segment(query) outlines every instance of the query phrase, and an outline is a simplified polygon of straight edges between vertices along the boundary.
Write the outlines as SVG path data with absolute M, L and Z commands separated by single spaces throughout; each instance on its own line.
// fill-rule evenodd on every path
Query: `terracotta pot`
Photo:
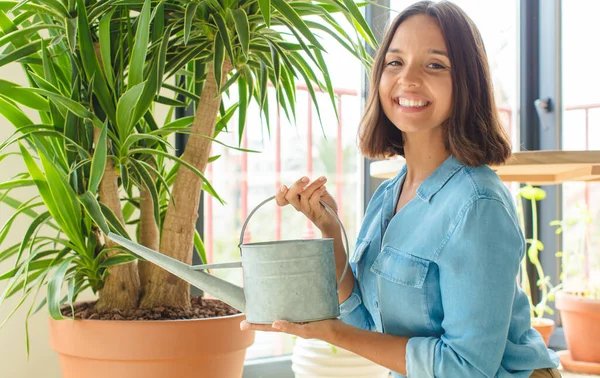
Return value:
M 172 377 L 185 378 L 238 378 L 242 376 L 246 348 L 254 343 L 254 332 L 240 331 L 239 324 L 246 317 L 241 314 L 232 316 L 204 319 L 165 321 L 147 321 L 57 320 L 50 319 L 49 335 L 51 347 L 58 352 L 62 371 L 64 378 L 168 378 Z
M 547 347 L 549 344 L 549 340 L 552 333 L 554 329 L 555 322 L 553 320 L 544 318 L 532 318 L 531 323 L 532 327 L 538 331 L 542 336 Z
M 587 298 L 578 296 L 564 292 L 558 292 L 556 295 L 556 308 L 560 310 L 566 340 L 573 360 L 578 361 L 594 363 L 600 363 L 600 321 L 600 300 Z

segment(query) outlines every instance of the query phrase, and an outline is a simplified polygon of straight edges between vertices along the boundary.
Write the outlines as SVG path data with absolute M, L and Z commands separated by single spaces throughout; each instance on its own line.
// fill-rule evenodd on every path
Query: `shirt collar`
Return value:
M 451 155 L 431 174 L 421 183 L 416 193 L 418 197 L 427 202 L 429 202 L 434 195 L 446 184 L 455 173 L 465 166 Z M 388 189 L 392 189 L 399 181 L 403 179 L 407 172 L 406 164 L 403 167 L 394 179 L 389 182 Z

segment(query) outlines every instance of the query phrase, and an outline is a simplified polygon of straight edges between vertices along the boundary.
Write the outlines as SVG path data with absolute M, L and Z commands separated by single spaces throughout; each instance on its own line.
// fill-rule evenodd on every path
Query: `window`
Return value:
M 597 89 L 600 85 L 600 76 L 593 70 L 586 69 L 586 62 L 592 62 L 600 59 L 600 53 L 597 49 L 589 48 L 589 42 L 584 36 L 595 35 L 600 31 L 600 27 L 597 22 L 597 16 L 600 12 L 600 3 L 593 0 L 571 0 L 562 2 L 562 58 L 563 64 L 562 81 L 563 111 L 562 150 L 600 150 L 600 94 Z M 600 258 L 591 251 L 600 250 L 600 183 L 596 182 L 575 183 L 571 182 L 563 184 L 563 217 L 573 223 L 565 229 L 563 240 L 563 282 L 567 290 L 581 291 L 585 284 L 584 280 L 600 288 Z M 591 217 L 593 223 L 586 222 L 585 217 Z

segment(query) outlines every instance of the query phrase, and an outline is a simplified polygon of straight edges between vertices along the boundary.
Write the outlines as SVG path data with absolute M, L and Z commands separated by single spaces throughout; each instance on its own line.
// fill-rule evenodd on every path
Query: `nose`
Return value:
M 417 87 L 421 85 L 422 77 L 421 79 L 420 70 L 418 66 L 414 64 L 406 64 L 399 74 L 398 73 L 397 84 L 406 87 Z

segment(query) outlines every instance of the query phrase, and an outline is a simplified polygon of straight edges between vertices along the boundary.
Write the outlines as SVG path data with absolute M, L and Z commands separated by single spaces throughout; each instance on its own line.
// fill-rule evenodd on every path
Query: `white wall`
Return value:
M 50 349 L 48 341 L 47 313 L 45 309 L 29 320 L 30 348 L 30 362 L 26 361 L 25 324 L 25 316 L 30 306 L 23 306 L 0 331 L 0 377 L 21 378 L 41 377 L 46 378 L 57 378 L 61 377 L 58 360 L 56 353 Z M 8 180 L 16 174 L 26 171 L 18 156 L 7 158 L 0 163 L 0 183 Z M 0 251 L 18 242 L 32 219 L 25 216 L 17 219 L 4 243 L 0 247 Z M 20 66 L 15 64 L 0 68 L 0 78 L 26 85 L 25 77 Z M 18 302 L 18 295 L 4 302 L 0 308 L 0 323 L 6 318 Z M 16 129 L 0 115 L 0 141 L 4 142 Z M 10 208 L 0 204 L 0 226 L 4 224 L 14 211 Z M 0 264 L 0 272 L 6 272 L 14 262 L 10 259 Z M 15 190 L 10 193 L 16 197 L 29 198 L 26 191 Z M 0 293 L 7 285 L 3 280 L 0 284 Z M 31 112 L 30 118 L 35 119 L 35 112 Z M 39 298 L 43 298 L 44 292 L 40 292 Z M 18 148 L 14 145 L 11 150 L 14 151 Z

